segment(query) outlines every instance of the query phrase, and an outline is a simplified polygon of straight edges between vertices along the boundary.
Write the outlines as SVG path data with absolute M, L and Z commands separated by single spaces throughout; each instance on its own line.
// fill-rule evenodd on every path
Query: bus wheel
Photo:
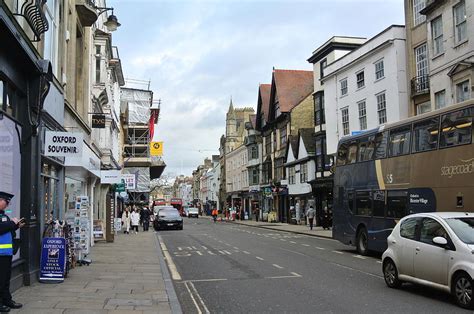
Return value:
M 357 234 L 356 242 L 356 246 L 357 250 L 360 255 L 367 255 L 368 253 L 368 237 L 367 230 L 363 227 L 361 228 L 360 228 Z
M 388 258 L 384 261 L 383 268 L 384 279 L 388 287 L 393 288 L 398 288 L 401 286 L 401 282 L 398 278 L 398 272 L 396 267 L 393 261 L 389 258 Z

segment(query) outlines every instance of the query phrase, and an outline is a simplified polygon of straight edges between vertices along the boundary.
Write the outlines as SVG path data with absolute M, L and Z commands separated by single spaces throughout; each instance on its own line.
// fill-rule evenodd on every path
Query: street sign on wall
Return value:
M 163 152 L 163 142 L 150 142 L 150 155 L 153 156 L 162 156 Z
M 92 117 L 92 128 L 105 128 L 106 126 L 106 119 L 105 114 L 93 114 Z
M 44 146 L 45 150 L 44 154 L 45 156 L 68 157 L 82 157 L 83 137 L 83 133 L 64 132 L 46 131 L 45 134 L 45 142 Z

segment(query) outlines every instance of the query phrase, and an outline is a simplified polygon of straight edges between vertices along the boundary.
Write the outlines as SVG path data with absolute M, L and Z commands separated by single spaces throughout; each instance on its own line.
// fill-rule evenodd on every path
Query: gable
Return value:
M 290 141 L 287 148 L 287 152 L 286 163 L 289 163 L 295 161 L 296 159 L 293 153 L 294 150 L 293 149 L 292 145 L 293 145 L 291 141 Z
M 308 157 L 307 149 L 306 149 L 302 136 L 299 136 L 299 145 L 298 155 L 299 159 L 303 159 L 307 157 Z

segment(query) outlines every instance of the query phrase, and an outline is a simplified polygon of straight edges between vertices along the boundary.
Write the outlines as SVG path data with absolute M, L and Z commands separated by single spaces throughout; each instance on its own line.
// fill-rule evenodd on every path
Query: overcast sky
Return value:
M 404 9 L 402 0 L 243 0 L 107 0 L 107 5 L 115 8 L 114 12 L 122 25 L 113 35 L 113 45 L 118 46 L 125 78 L 150 80 L 155 100 L 162 99 L 159 124 L 155 130 L 155 141 L 164 141 L 164 159 L 167 165 L 165 173 L 190 175 L 207 155 L 218 154 L 220 136 L 225 132 L 225 117 L 231 96 L 235 107 L 252 107 L 256 110 L 259 83 L 271 83 L 272 68 L 312 70 L 312 65 L 306 61 L 314 50 L 334 35 L 372 37 L 392 24 L 404 24 Z

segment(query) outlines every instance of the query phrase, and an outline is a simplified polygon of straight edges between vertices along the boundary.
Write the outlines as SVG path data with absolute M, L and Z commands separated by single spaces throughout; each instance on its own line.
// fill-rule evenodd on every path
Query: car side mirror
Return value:
M 433 243 L 442 247 L 447 247 L 448 241 L 443 237 L 438 236 L 438 237 L 433 238 Z

